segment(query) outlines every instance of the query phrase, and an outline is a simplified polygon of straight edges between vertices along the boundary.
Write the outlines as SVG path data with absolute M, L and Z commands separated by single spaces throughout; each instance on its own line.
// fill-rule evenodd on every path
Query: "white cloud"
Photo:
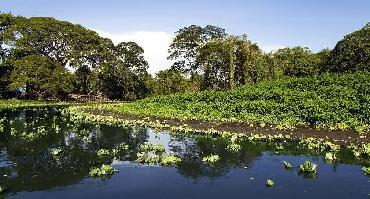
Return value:
M 168 54 L 168 48 L 173 38 L 173 34 L 157 31 L 139 31 L 127 32 L 116 34 L 95 30 L 100 36 L 108 38 L 112 40 L 116 44 L 126 41 L 131 41 L 135 42 L 141 46 L 144 50 L 144 55 L 149 64 L 149 68 L 148 72 L 151 74 L 154 74 L 160 70 L 166 69 L 170 67 L 172 63 L 171 61 L 167 60 Z
M 288 46 L 280 45 L 262 45 L 261 48 L 264 52 L 268 53 L 276 51 L 283 48 L 285 48 Z

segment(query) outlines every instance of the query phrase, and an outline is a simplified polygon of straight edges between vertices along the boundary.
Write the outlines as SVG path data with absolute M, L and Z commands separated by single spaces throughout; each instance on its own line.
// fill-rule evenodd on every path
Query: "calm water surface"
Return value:
M 311 198 L 342 198 L 351 199 L 370 198 L 370 178 L 363 174 L 361 170 L 362 166 L 369 164 L 365 161 L 356 160 L 349 151 L 343 150 L 339 152 L 340 161 L 333 163 L 326 163 L 320 154 L 316 154 L 298 147 L 296 143 L 255 143 L 246 141 L 241 144 L 243 149 L 235 153 L 226 150 L 229 141 L 222 138 L 196 135 L 189 136 L 165 131 L 157 132 L 149 128 L 140 127 L 122 128 L 70 122 L 67 116 L 62 116 L 59 110 L 52 108 L 40 108 L 36 109 L 5 111 L 0 111 L 0 117 L 3 128 L 0 132 L 0 185 L 7 187 L 7 191 L 0 197 L 11 198 L 85 198 L 170 199 L 239 198 Z M 134 161 L 141 145 L 147 142 L 165 145 L 166 153 L 181 157 L 182 162 L 176 166 L 166 167 L 155 165 L 136 164 Z M 110 164 L 120 172 L 108 178 L 95 178 L 89 177 L 89 170 L 93 167 L 99 167 L 103 164 Z M 304 176 L 299 174 L 298 166 L 306 160 L 310 160 L 318 165 L 318 174 L 314 176 Z M 113 149 L 122 144 L 129 144 L 129 149 L 123 154 L 100 158 L 96 155 L 99 149 Z M 209 165 L 202 163 L 202 157 L 217 153 L 220 157 L 220 161 L 214 165 Z M 293 166 L 292 171 L 285 170 L 281 165 L 282 160 L 290 162 Z M 275 186 L 269 188 L 265 186 L 265 181 L 270 178 L 274 180 Z M 36 136 L 28 136 L 37 130 L 40 135 Z M 284 150 L 278 150 L 276 145 L 284 145 Z M 55 149 L 61 150 L 58 155 L 52 154 Z

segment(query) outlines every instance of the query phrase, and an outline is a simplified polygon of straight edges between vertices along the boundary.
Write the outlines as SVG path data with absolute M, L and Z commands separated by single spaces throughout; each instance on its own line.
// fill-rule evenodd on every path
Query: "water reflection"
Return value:
M 124 171 L 117 176 L 127 175 L 127 166 L 136 171 L 135 178 L 142 178 L 139 170 L 143 165 L 134 164 L 141 145 L 148 142 L 163 145 L 167 153 L 181 158 L 181 162 L 174 169 L 178 175 L 197 183 L 201 183 L 206 178 L 215 182 L 221 178 L 231 178 L 236 179 L 235 172 L 239 175 L 247 175 L 245 181 L 251 181 L 250 179 L 258 178 L 260 170 L 264 175 L 279 176 L 279 172 L 291 173 L 298 177 L 297 171 L 284 171 L 279 163 L 283 160 L 288 160 L 297 165 L 307 159 L 323 164 L 321 155 L 309 155 L 306 150 L 298 147 L 296 143 L 277 143 L 284 148 L 279 150 L 276 143 L 269 143 L 241 142 L 241 151 L 235 152 L 226 149 L 230 141 L 219 137 L 192 135 L 185 135 L 166 132 L 156 132 L 149 128 L 139 127 L 122 128 L 118 127 L 102 126 L 83 123 L 76 123 L 69 121 L 68 117 L 64 117 L 59 110 L 51 107 L 47 108 L 30 109 L 14 111 L 1 111 L 0 118 L 5 118 L 2 124 L 4 130 L 0 134 L 0 184 L 5 186 L 9 189 L 8 193 L 30 192 L 51 190 L 57 187 L 78 186 L 87 179 L 91 167 L 99 167 L 103 164 L 113 164 Z M 339 164 L 359 164 L 350 152 L 343 150 L 338 153 L 341 161 L 329 165 L 332 173 L 336 172 Z M 98 156 L 98 151 L 102 149 L 112 150 L 124 145 L 128 145 L 128 149 L 122 153 L 108 155 L 103 157 Z M 201 157 L 217 153 L 220 157 L 220 161 L 212 165 L 204 164 Z M 319 175 L 325 176 L 326 174 L 319 170 Z M 360 193 L 364 194 L 362 188 Z

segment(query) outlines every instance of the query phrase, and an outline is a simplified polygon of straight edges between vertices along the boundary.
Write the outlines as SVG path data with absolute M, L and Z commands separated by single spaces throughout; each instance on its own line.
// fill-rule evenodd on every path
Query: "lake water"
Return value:
M 164 131 L 157 132 L 149 128 L 141 127 L 122 128 L 71 122 L 55 108 L 38 108 L 24 110 L 0 111 L 1 126 L 0 131 L 0 185 L 7 189 L 2 196 L 6 198 L 87 198 L 168 199 L 227 198 L 231 199 L 248 198 L 301 198 L 337 198 L 350 199 L 370 198 L 370 178 L 362 173 L 362 167 L 368 164 L 367 160 L 357 160 L 348 150 L 341 150 L 338 154 L 340 160 L 334 163 L 327 163 L 321 155 L 298 147 L 297 143 L 260 143 L 245 141 L 241 142 L 242 149 L 238 152 L 232 152 L 226 149 L 229 141 L 223 138 L 199 135 L 186 135 Z M 148 142 L 154 144 L 163 144 L 167 153 L 180 157 L 182 162 L 175 166 L 166 167 L 134 163 L 140 146 Z M 110 177 L 94 178 L 89 176 L 90 167 L 101 167 L 102 164 L 110 164 L 119 172 Z M 318 165 L 318 172 L 316 176 L 300 175 L 298 166 L 308 159 Z M 101 158 L 96 155 L 101 148 L 111 150 L 123 144 L 129 145 L 129 149 L 122 154 Z M 219 163 L 211 164 L 204 164 L 201 158 L 212 154 L 220 157 Z M 290 162 L 293 166 L 293 170 L 286 170 L 281 165 L 282 161 Z M 265 183 L 267 179 L 272 179 L 275 183 L 273 187 L 267 187 Z M 31 132 L 39 132 L 33 136 Z M 284 146 L 282 150 L 276 146 Z

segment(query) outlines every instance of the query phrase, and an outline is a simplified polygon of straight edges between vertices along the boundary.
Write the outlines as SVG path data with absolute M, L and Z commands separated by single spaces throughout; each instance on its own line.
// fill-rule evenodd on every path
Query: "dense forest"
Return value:
M 173 93 L 207 90 L 228 90 L 244 85 L 252 85 L 256 83 L 293 77 L 301 77 L 314 76 L 324 73 L 339 73 L 363 70 L 370 71 L 370 23 L 358 30 L 346 36 L 338 42 L 334 49 L 324 49 L 316 53 L 305 47 L 290 47 L 267 53 L 263 52 L 256 43 L 249 40 L 246 35 L 237 36 L 228 34 L 225 29 L 209 25 L 204 27 L 193 25 L 178 30 L 169 48 L 169 59 L 175 62 L 170 69 L 159 71 L 154 77 L 147 72 L 149 66 L 144 57 L 144 49 L 134 42 L 123 42 L 116 45 L 108 38 L 103 38 L 93 31 L 78 25 L 48 17 L 33 17 L 29 18 L 3 13 L 0 17 L 0 98 L 45 99 L 55 99 L 64 100 L 70 98 L 71 94 L 95 96 L 103 99 L 118 100 L 134 100 L 156 95 L 165 95 Z

